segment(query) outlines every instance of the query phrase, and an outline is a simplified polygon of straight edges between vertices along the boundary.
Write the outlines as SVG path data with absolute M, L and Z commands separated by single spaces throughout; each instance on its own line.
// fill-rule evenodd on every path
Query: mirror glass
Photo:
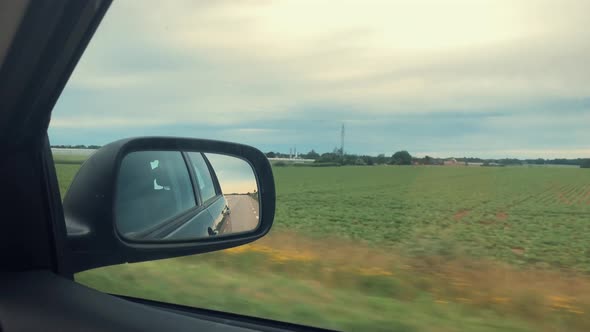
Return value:
M 257 228 L 260 220 L 260 209 L 258 185 L 253 169 L 247 161 L 233 156 L 189 151 L 138 151 L 127 154 L 122 160 L 117 178 L 115 204 L 115 224 L 120 235 L 130 240 L 147 241 L 193 240 L 253 231 Z

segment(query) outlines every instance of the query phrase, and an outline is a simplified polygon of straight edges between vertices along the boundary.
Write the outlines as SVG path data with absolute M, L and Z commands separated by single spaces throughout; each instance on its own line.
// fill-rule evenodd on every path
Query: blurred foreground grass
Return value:
M 293 322 L 348 331 L 589 331 L 590 281 L 584 275 L 564 274 L 557 272 L 518 269 L 511 266 L 489 262 L 462 260 L 449 261 L 443 257 L 430 257 L 423 260 L 402 258 L 398 255 L 336 239 L 319 242 L 290 233 L 272 232 L 269 236 L 253 244 L 215 253 L 166 260 L 114 266 L 81 273 L 76 276 L 77 281 L 106 292 Z

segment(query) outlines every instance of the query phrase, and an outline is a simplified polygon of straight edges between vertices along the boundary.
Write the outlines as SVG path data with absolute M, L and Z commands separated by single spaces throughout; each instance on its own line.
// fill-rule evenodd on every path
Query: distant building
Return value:
M 444 160 L 443 165 L 448 166 L 452 166 L 459 165 L 459 164 L 455 158 L 452 158 Z
M 505 165 L 494 162 L 485 162 L 480 166 L 487 167 L 504 167 Z

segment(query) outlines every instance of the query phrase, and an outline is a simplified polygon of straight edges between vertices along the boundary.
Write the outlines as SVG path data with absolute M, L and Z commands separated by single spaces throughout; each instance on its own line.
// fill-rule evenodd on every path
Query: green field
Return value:
M 77 274 L 76 280 L 99 290 L 121 294 L 351 331 L 590 331 L 590 220 L 590 171 L 576 168 L 556 168 L 410 167 L 376 166 L 372 167 L 278 167 L 274 169 L 277 188 L 277 214 L 271 234 L 256 243 L 216 253 L 166 260 L 108 267 Z M 78 165 L 57 163 L 57 170 L 62 192 L 72 178 Z
M 587 241 L 590 236 L 590 171 L 577 168 L 544 168 L 424 167 L 386 167 L 298 168 L 275 168 L 278 197 L 277 228 L 294 230 L 319 236 L 334 235 L 375 245 L 397 248 L 413 255 L 453 254 L 492 258 L 516 264 L 536 265 L 540 267 L 560 267 L 590 272 L 590 248 Z

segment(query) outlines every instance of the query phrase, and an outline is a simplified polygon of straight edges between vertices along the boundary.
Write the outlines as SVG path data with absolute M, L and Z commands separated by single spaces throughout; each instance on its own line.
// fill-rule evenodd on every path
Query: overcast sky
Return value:
M 50 130 L 51 144 L 104 144 L 122 137 L 145 135 L 168 135 L 218 139 L 249 144 L 261 149 L 287 152 L 291 146 L 305 153 L 311 149 L 324 153 L 339 145 L 341 123 L 346 125 L 345 152 L 375 154 L 407 149 L 414 155 L 502 157 L 590 157 L 590 36 L 588 20 L 590 1 L 499 1 L 442 1 L 438 0 L 328 1 L 311 0 L 189 1 L 114 1 L 54 110 Z

